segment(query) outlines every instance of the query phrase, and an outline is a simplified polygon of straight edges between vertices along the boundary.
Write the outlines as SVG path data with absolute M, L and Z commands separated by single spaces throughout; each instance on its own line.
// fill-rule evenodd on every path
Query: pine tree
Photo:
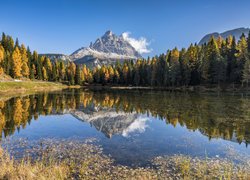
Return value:
M 34 80 L 35 79 L 36 69 L 36 68 L 34 64 L 33 63 L 31 68 L 30 75 L 30 79 Z
M 242 79 L 243 83 L 245 83 L 247 84 L 247 89 L 248 87 L 248 85 L 250 81 L 250 60 L 249 57 L 245 63 L 243 71 L 243 79 L 242 77 L 243 81 Z
M 123 83 L 127 85 L 128 83 L 128 76 L 129 68 L 127 64 L 128 63 L 124 63 L 122 70 L 122 79 Z
M 45 57 L 44 60 L 44 66 L 46 69 L 48 75 L 48 79 L 51 80 L 52 80 L 52 65 L 51 60 L 47 57 Z
M 66 73 L 65 66 L 64 62 L 60 62 L 59 68 L 60 66 L 59 71 L 59 80 L 61 81 L 65 80 Z
M 42 64 L 39 58 L 36 63 L 37 75 L 37 79 L 39 80 L 43 80 L 43 69 Z
M 23 76 L 28 78 L 30 74 L 30 69 L 29 71 L 28 63 L 29 59 L 28 58 L 26 49 L 24 45 L 22 43 L 20 50 L 20 51 L 22 58 L 22 74 Z
M 180 69 L 180 65 L 179 60 L 180 54 L 177 48 L 175 48 L 171 51 L 170 60 L 170 78 L 171 84 L 172 86 L 176 86 L 176 85 L 178 86 L 181 79 Z
M 52 69 L 52 79 L 50 80 L 54 81 L 58 81 L 57 71 L 56 64 L 53 64 Z
M 114 77 L 114 70 L 112 66 L 109 66 L 108 68 L 109 78 L 109 82 L 113 83 Z
M 17 37 L 15 43 L 15 44 L 16 45 L 14 46 L 19 48 L 20 46 L 19 45 L 19 41 Z
M 23 75 L 21 73 L 22 67 L 22 57 L 20 51 L 18 47 L 15 47 L 15 49 L 12 55 L 12 67 L 13 77 L 15 78 L 19 78 Z
M 247 41 L 248 51 L 250 54 L 250 31 L 249 30 Z
M 100 83 L 100 72 L 98 67 L 96 67 L 93 69 L 93 73 L 91 74 L 93 74 L 94 82 L 96 83 Z M 83 73 L 82 77 L 83 75 L 83 81 L 85 81 L 84 78 L 85 80 L 84 75 Z
M 70 85 L 75 85 L 75 79 L 76 69 L 76 65 L 72 62 L 70 62 L 69 65 L 68 69 L 68 73 L 69 77 Z
M 115 69 L 114 74 L 114 83 L 117 84 L 119 83 L 120 79 L 120 75 L 118 71 L 118 70 Z
M 214 83 L 218 83 L 218 69 L 217 65 L 221 58 L 220 55 L 219 49 L 216 41 L 214 37 L 212 37 L 208 43 L 208 44 L 205 49 L 204 65 L 203 68 L 203 78 L 204 78 L 206 82 Z
M 75 80 L 76 84 L 81 85 L 82 84 L 81 79 L 81 72 L 80 67 L 78 64 L 76 67 L 76 73 Z
M 237 52 L 236 56 L 237 60 L 236 67 L 237 65 L 236 70 L 236 80 L 238 83 L 242 82 L 243 73 L 244 65 L 248 58 L 247 42 L 245 37 L 243 33 L 241 37 L 241 38 L 238 43 L 237 46 Z
M 46 81 L 48 80 L 48 76 L 47 71 L 45 67 L 42 67 L 43 80 Z
M 3 47 L 0 43 L 0 75 L 3 74 L 4 70 L 4 60 L 5 52 Z

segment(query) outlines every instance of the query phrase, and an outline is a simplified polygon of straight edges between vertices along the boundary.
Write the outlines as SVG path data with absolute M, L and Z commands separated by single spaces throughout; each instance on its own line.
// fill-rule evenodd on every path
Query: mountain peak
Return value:
M 112 36 L 113 34 L 114 33 L 110 30 L 109 30 L 105 32 L 104 36 Z
M 133 46 L 121 36 L 118 36 L 115 34 L 110 30 L 109 30 L 105 32 L 105 33 L 102 37 L 98 38 L 94 42 L 94 43 L 91 42 L 89 47 L 83 48 L 81 48 L 74 52 L 70 57 L 77 63 L 91 64 L 91 66 L 98 64 L 98 65 L 107 64 L 112 64 L 116 62 L 116 61 L 133 60 L 137 59 L 142 57 L 139 52 L 137 52 Z

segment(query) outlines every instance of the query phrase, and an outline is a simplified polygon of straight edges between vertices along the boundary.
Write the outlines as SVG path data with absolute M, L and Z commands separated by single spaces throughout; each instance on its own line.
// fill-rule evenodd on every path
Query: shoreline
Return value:
M 232 160 L 218 157 L 209 157 L 204 158 L 196 156 L 192 157 L 187 155 L 179 154 L 152 157 L 149 161 L 151 165 L 146 167 L 140 166 L 133 167 L 115 163 L 115 159 L 103 153 L 102 147 L 94 144 L 96 139 L 76 140 L 70 140 L 44 139 L 33 144 L 25 143 L 20 139 L 12 144 L 6 144 L 9 146 L 17 144 L 23 144 L 25 148 L 29 147 L 31 149 L 18 158 L 14 156 L 13 151 L 11 155 L 6 148 L 0 148 L 0 156 L 1 160 L 0 165 L 4 167 L 0 171 L 0 178 L 3 179 L 8 176 L 11 179 L 17 179 L 21 177 L 24 179 L 105 179 L 216 179 L 219 177 L 223 177 L 226 179 L 248 179 L 250 176 L 249 165 L 248 167 L 249 161 L 236 156 L 241 161 L 235 164 Z
M 101 89 L 108 90 L 156 90 L 167 91 L 186 92 L 250 92 L 250 89 L 243 87 L 243 88 L 238 85 L 237 88 L 233 88 L 229 86 L 225 88 L 219 88 L 216 86 L 203 85 L 197 86 L 190 86 L 186 87 L 182 86 L 178 87 L 161 87 L 153 86 L 155 87 L 145 86 L 121 86 L 103 85 L 86 85 L 84 86 L 80 86 L 83 88 L 97 90 L 103 90 Z
M 80 88 L 92 90 L 151 90 L 162 91 L 185 92 L 193 92 L 202 93 L 206 92 L 217 93 L 223 92 L 221 93 L 246 93 L 250 92 L 250 89 L 248 89 L 244 87 L 243 88 L 239 85 L 236 85 L 233 89 L 230 85 L 228 86 L 223 88 L 219 88 L 216 86 L 207 85 L 193 86 L 186 87 L 182 86 L 178 87 L 159 87 L 153 86 L 155 87 L 147 86 L 125 86 L 111 85 L 107 85 L 93 84 L 80 86 L 80 85 L 69 86 L 58 82 L 36 81 L 0 81 L 0 99 L 12 96 L 19 96 L 25 94 L 30 94 L 42 92 L 46 92 L 59 91 L 65 89 L 78 89 Z
M 42 81 L 0 81 L 0 99 L 6 98 L 11 96 L 11 97 L 15 96 L 19 96 L 25 94 L 30 94 L 42 92 L 46 92 L 59 91 L 64 89 L 73 88 L 80 88 L 80 86 L 70 86 L 59 83 Z

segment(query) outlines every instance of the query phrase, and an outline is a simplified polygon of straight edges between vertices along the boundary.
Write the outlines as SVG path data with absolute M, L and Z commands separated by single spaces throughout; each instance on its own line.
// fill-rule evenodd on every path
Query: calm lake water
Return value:
M 96 91 L 77 89 L 58 92 L 46 93 L 12 98 L 6 101 L 0 101 L 0 128 L 3 140 L 10 137 L 10 141 L 21 138 L 27 139 L 27 141 L 39 141 L 44 138 L 69 139 L 86 139 L 93 138 L 97 139 L 96 143 L 102 146 L 104 153 L 110 155 L 114 158 L 116 163 L 128 165 L 145 165 L 153 158 L 157 156 L 180 154 L 202 157 L 224 157 L 237 161 L 236 157 L 245 158 L 250 158 L 250 150 L 247 146 L 250 141 L 250 98 L 245 95 L 239 94 L 209 94 L 181 93 L 173 92 L 141 90 L 116 90 Z

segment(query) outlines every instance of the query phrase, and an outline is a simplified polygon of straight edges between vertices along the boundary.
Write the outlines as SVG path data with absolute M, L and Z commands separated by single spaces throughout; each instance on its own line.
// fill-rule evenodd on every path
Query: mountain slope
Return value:
M 235 40 L 239 40 L 241 35 L 242 35 L 243 32 L 246 36 L 247 36 L 250 30 L 249 28 L 236 28 L 238 29 L 229 30 L 222 33 L 215 32 L 210 34 L 205 35 L 201 40 L 200 39 L 199 45 L 201 45 L 208 42 L 211 37 L 214 36 L 216 38 L 218 38 L 220 36 L 225 39 L 226 38 L 231 35 L 232 36 L 233 36 L 237 39 Z
M 57 59 L 60 60 L 69 61 L 73 61 L 77 64 L 85 64 L 89 67 L 92 68 L 90 67 L 100 66 L 106 64 L 113 64 L 120 60 L 121 64 L 124 60 L 135 60 L 142 57 L 129 42 L 124 39 L 122 35 L 118 36 L 112 33 L 112 31 L 107 31 L 103 36 L 99 38 L 93 43 L 91 43 L 89 47 L 83 47 L 77 50 L 70 55 L 71 56 L 60 54 L 42 54 L 52 59 L 53 60 Z
M 100 66 L 103 64 L 112 64 L 118 61 L 131 60 L 137 59 L 142 57 L 134 48 L 134 47 L 121 36 L 117 36 L 110 31 L 107 31 L 102 37 L 97 39 L 94 44 L 91 43 L 89 47 L 84 47 L 79 49 L 70 55 L 70 58 L 77 64 L 85 64 L 90 67 L 96 66 Z
M 41 56 L 45 56 L 49 58 L 53 61 L 57 60 L 62 61 L 72 61 L 72 58 L 71 60 L 70 56 L 62 54 L 53 54 L 47 53 L 49 54 L 38 54 Z

